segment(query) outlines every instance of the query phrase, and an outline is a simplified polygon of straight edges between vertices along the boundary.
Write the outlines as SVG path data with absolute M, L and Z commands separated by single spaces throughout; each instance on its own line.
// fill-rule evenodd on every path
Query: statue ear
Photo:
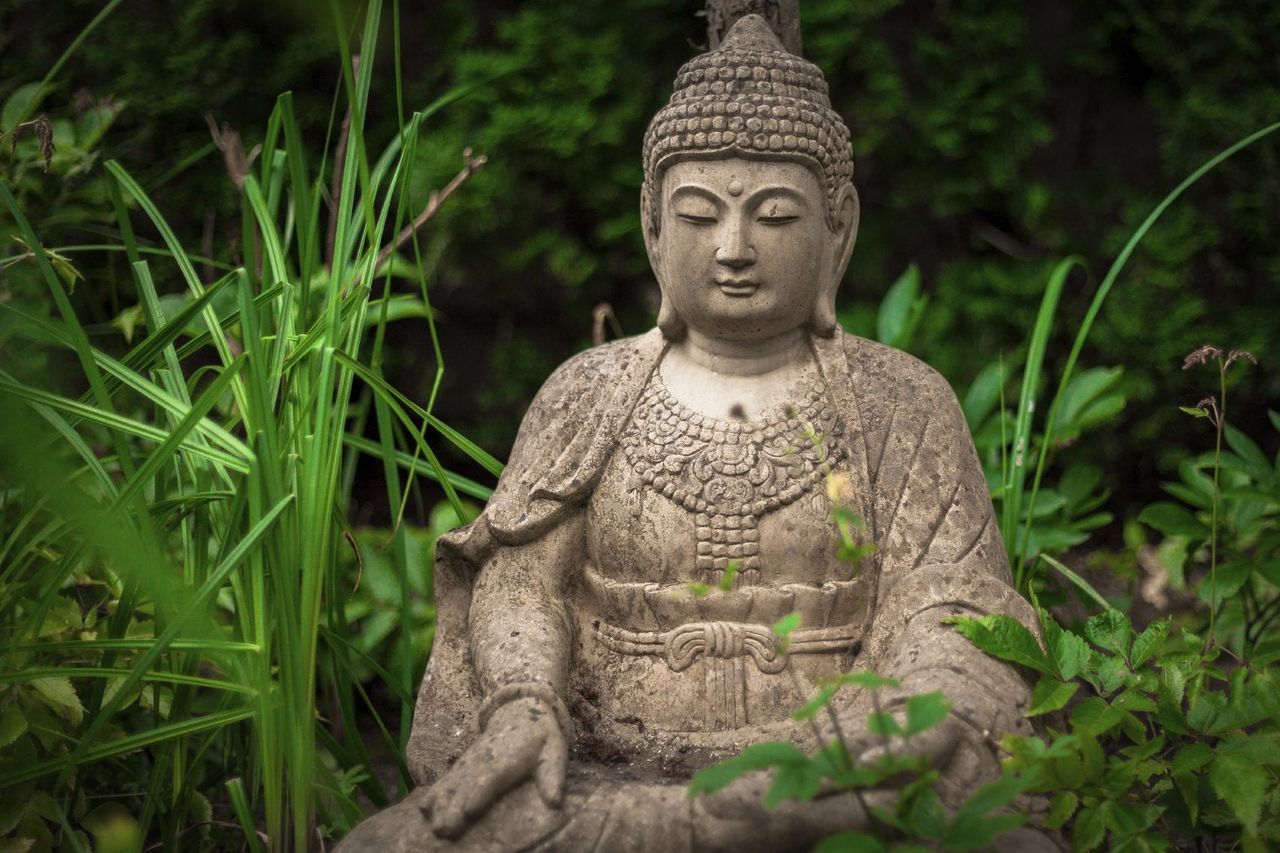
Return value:
M 833 242 L 830 266 L 827 271 L 828 279 L 819 290 L 810 323 L 812 330 L 821 336 L 828 337 L 834 334 L 837 324 L 835 305 L 836 294 L 850 260 L 856 240 L 860 215 L 860 205 L 857 191 L 850 182 L 841 190 L 836 209 L 836 215 L 833 228 Z
M 666 295 L 665 273 L 659 247 L 659 225 L 653 203 L 651 187 L 647 183 L 641 192 L 642 231 L 647 255 L 660 290 L 660 301 L 657 324 L 669 341 L 677 341 L 685 337 L 686 325 Z

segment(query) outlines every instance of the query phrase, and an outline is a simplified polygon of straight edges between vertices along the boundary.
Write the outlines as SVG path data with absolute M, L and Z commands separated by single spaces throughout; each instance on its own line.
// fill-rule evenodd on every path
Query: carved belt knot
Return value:
M 788 652 L 779 649 L 778 639 L 767 625 L 721 621 L 688 623 L 665 632 L 650 631 L 636 632 L 602 622 L 595 623 L 595 635 L 606 648 L 623 655 L 651 655 L 663 657 L 673 672 L 685 671 L 700 657 L 711 659 L 726 659 L 750 657 L 762 673 L 777 674 L 786 668 L 788 653 L 825 653 L 849 651 L 859 633 L 852 624 L 822 629 L 797 631 L 792 634 Z
M 786 656 L 778 650 L 774 636 L 767 627 L 760 625 L 715 621 L 690 623 L 665 633 L 662 638 L 664 656 L 672 670 L 678 672 L 689 668 L 699 656 L 727 659 L 749 655 L 762 673 L 776 674 L 786 667 Z

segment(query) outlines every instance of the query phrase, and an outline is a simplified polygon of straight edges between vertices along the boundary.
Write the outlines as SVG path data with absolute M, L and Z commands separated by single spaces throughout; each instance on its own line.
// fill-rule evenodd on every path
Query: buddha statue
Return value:
M 958 614 L 1006 613 L 1034 626 L 1034 614 L 1014 589 L 984 476 L 960 407 L 944 379 L 910 355 L 843 332 L 836 321 L 835 296 L 855 244 L 859 215 L 848 129 L 830 105 L 821 70 L 785 49 L 761 17 L 749 14 L 734 24 L 717 48 L 686 63 L 644 140 L 643 227 L 662 301 L 655 330 L 584 351 L 555 370 L 529 408 L 495 493 L 477 521 L 440 539 L 436 557 L 437 632 L 407 755 L 420 786 L 405 801 L 367 820 L 342 843 L 342 850 L 575 850 L 615 851 L 806 850 L 832 832 L 866 826 L 865 801 L 840 792 L 767 811 L 761 803 L 769 773 L 750 774 L 713 796 L 689 797 L 690 774 L 759 741 L 786 739 L 812 751 L 819 735 L 791 717 L 825 677 L 865 669 L 895 678 L 901 686 L 880 701 L 892 712 L 917 693 L 943 689 L 954 707 L 945 722 L 904 744 L 942 769 L 942 801 L 953 804 L 999 774 L 997 738 L 1004 732 L 1027 732 L 1028 687 L 1017 671 L 975 649 L 943 621 Z M 866 758 L 879 746 L 865 732 L 870 698 L 850 687 L 832 702 L 852 756 Z M 854 563 L 838 558 L 834 503 L 857 513 L 867 556 Z M 785 647 L 770 627 L 791 612 L 801 619 Z

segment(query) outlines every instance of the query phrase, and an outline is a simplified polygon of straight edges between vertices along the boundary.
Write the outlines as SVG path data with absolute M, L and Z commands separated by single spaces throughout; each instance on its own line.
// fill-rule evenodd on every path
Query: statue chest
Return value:
M 665 584 L 697 583 L 734 589 L 850 579 L 856 568 L 835 558 L 838 532 L 832 520 L 827 478 L 848 476 L 844 428 L 815 385 L 797 388 L 796 403 L 761 420 L 748 422 L 724 421 L 702 416 L 682 405 L 656 380 L 643 394 L 587 508 L 590 559 L 602 576 L 620 581 Z
M 828 495 L 828 484 L 852 482 L 844 427 L 818 387 L 800 388 L 793 403 L 756 422 L 723 421 L 701 416 L 682 406 L 655 378 L 643 394 L 588 504 L 588 561 L 579 578 L 576 672 L 605 720 L 632 716 L 655 731 L 741 732 L 743 726 L 783 720 L 808 697 L 813 679 L 836 674 L 861 636 L 869 614 L 873 576 L 837 556 L 839 536 Z M 770 628 L 790 613 L 799 613 L 801 626 L 784 650 Z

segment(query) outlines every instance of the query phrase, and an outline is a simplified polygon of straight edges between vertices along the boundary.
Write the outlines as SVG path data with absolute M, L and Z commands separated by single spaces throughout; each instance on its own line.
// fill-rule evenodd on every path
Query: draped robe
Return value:
M 1020 672 L 979 652 L 943 621 L 953 615 L 1007 614 L 1038 630 L 1033 610 L 1014 590 L 988 490 L 963 414 L 952 390 L 938 373 L 908 354 L 837 330 L 831 338 L 811 337 L 812 350 L 828 397 L 846 427 L 856 510 L 865 521 L 874 550 L 861 569 L 872 574 L 871 618 L 848 668 L 896 677 L 903 687 L 886 700 L 890 708 L 912 693 L 942 689 L 952 698 L 953 713 L 970 733 L 968 753 L 958 750 L 950 799 L 958 800 L 994 766 L 989 744 L 1003 732 L 1029 732 L 1025 714 L 1030 692 Z M 475 576 L 497 551 L 533 543 L 585 505 L 668 344 L 656 328 L 647 334 L 595 347 L 568 360 L 548 379 L 529 408 L 496 491 L 478 520 L 439 539 L 436 556 L 437 625 L 432 656 L 419 694 L 408 752 L 409 767 L 424 789 L 439 777 L 478 735 L 477 711 L 483 696 L 472 665 L 467 628 Z M 694 849 L 693 830 L 653 829 L 668 822 L 620 821 L 610 815 L 622 801 L 633 811 L 638 801 L 664 812 L 690 810 L 682 783 L 633 785 L 634 791 L 610 782 L 608 770 L 570 768 L 570 795 L 563 811 L 579 814 L 565 826 L 565 816 L 543 807 L 527 783 L 496 804 L 480 826 L 468 831 L 456 849 L 525 848 L 541 837 L 544 849 Z M 870 697 L 850 687 L 836 702 L 845 720 L 865 719 Z

